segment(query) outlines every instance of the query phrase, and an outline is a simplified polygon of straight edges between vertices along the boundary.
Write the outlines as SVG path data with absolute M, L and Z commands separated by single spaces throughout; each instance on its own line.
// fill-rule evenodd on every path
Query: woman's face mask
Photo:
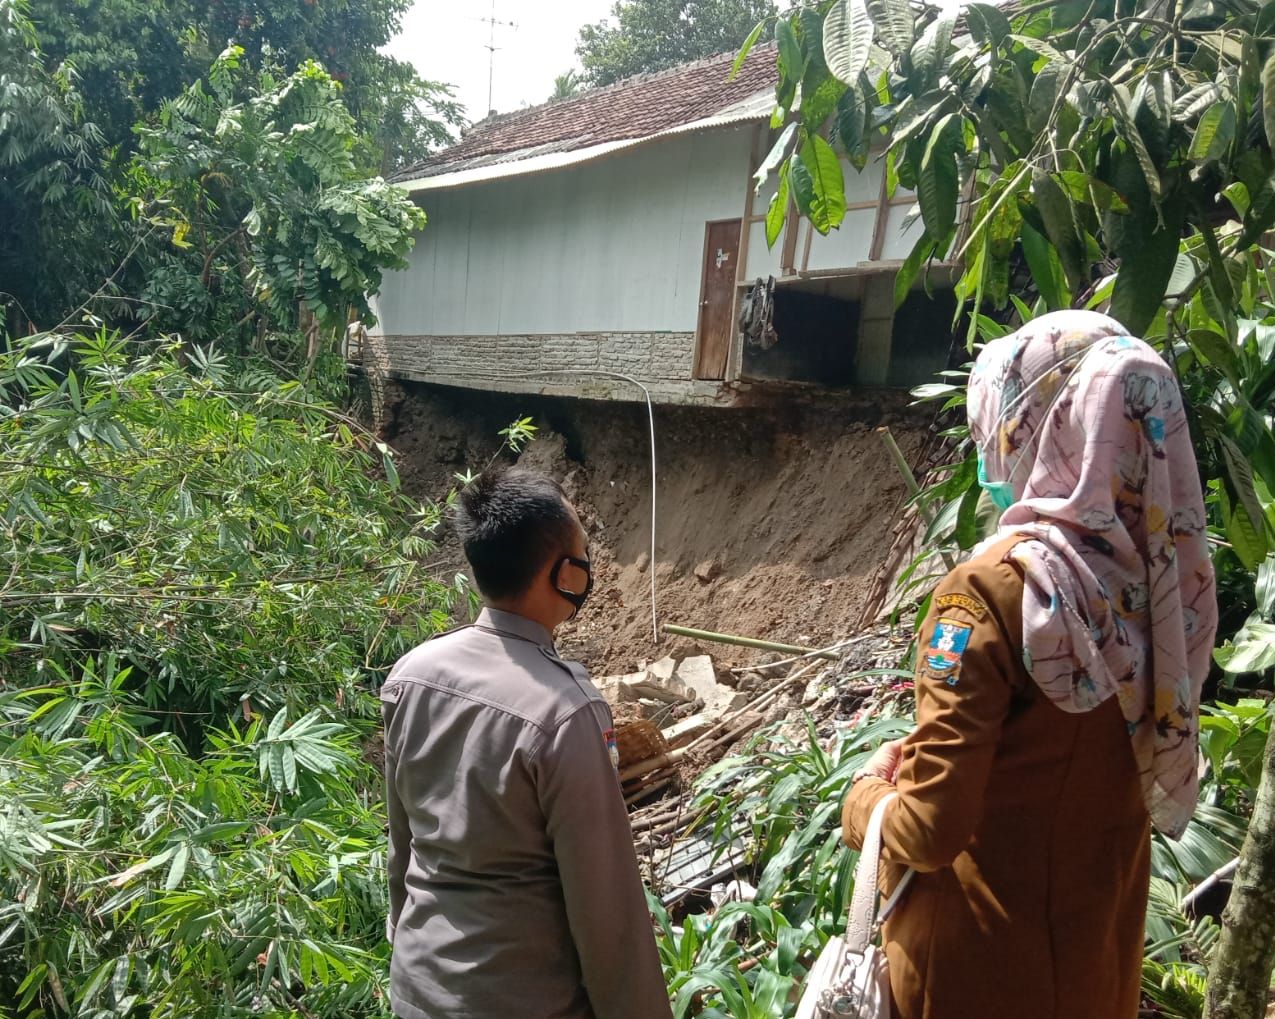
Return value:
M 1007 481 L 1001 482 L 994 482 L 987 479 L 983 452 L 980 448 L 977 455 L 978 459 L 978 466 L 977 477 L 979 485 L 986 491 L 989 497 L 998 510 L 1003 513 L 1013 505 L 1015 501 L 1012 483 Z

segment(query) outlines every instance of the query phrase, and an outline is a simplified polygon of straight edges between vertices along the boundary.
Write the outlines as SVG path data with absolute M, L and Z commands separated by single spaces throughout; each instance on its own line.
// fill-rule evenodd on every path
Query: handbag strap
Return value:
M 881 832 L 886 806 L 898 796 L 892 792 L 882 798 L 875 806 L 870 817 L 856 871 L 846 938 L 847 949 L 861 953 L 866 950 L 875 934 L 877 925 L 884 922 L 894 910 L 915 874 L 914 870 L 909 868 L 879 912 L 876 908 L 878 893 L 877 887 L 881 847 Z

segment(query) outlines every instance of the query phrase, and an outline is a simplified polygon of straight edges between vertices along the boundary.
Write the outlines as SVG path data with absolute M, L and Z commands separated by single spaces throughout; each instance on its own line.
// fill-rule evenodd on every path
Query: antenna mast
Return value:
M 494 55 L 498 48 L 495 44 L 495 31 L 497 26 L 508 27 L 516 30 L 517 24 L 511 21 L 496 20 L 496 0 L 492 0 L 490 16 L 478 20 L 487 23 L 489 27 L 489 42 L 485 47 L 489 52 L 489 77 L 488 114 L 493 113 Z

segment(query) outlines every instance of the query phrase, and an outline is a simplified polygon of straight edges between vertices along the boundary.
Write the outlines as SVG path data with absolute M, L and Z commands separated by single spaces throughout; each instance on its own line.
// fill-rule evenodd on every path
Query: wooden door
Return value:
M 705 254 L 698 322 L 694 378 L 704 380 L 724 380 L 729 352 L 734 332 L 733 311 L 737 277 L 741 219 L 709 222 L 706 227 Z

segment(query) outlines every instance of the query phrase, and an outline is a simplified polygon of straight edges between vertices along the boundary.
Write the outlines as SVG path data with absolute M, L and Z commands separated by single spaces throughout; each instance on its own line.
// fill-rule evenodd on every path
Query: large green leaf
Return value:
M 877 40 L 896 58 L 908 53 L 915 40 L 915 15 L 909 0 L 867 0 L 867 6 L 876 27 Z
M 1012 26 L 1003 11 L 995 5 L 987 3 L 971 3 L 965 9 L 967 21 L 971 34 L 977 42 L 984 46 L 995 47 L 1004 39 L 1012 33 Z
M 1229 102 L 1212 105 L 1200 118 L 1189 149 L 1190 158 L 1200 164 L 1207 164 L 1216 161 L 1225 155 L 1234 140 L 1236 125 L 1235 106 Z
M 957 114 L 951 113 L 944 116 L 934 127 L 927 142 L 921 164 L 917 192 L 923 220 L 929 236 L 937 241 L 945 239 L 954 225 L 959 194 L 959 179 L 956 161 L 956 155 L 963 142 L 962 118 Z
M 1257 610 L 1267 621 L 1275 619 L 1275 556 L 1268 555 L 1257 571 L 1255 590 L 1257 601 Z
M 1163 70 L 1146 74 L 1135 95 L 1133 106 L 1133 119 L 1138 134 L 1145 144 L 1149 152 L 1157 162 L 1163 161 L 1168 155 L 1173 116 L 1172 87 L 1168 71 Z
M 825 17 L 823 29 L 823 52 L 829 71 L 847 85 L 855 86 L 867 65 L 873 39 L 873 23 L 863 0 L 836 0 Z
M 1060 310 L 1071 306 L 1071 295 L 1062 266 L 1056 251 L 1046 238 L 1025 222 L 1021 229 L 1021 238 L 1024 254 L 1034 281 L 1049 310 Z
M 755 173 L 756 188 L 758 192 L 770 175 L 786 158 L 798 128 L 797 123 L 793 122 L 787 125 L 780 134 Z
M 1219 436 L 1219 441 L 1230 487 L 1252 523 L 1263 530 L 1261 544 L 1265 544 L 1264 524 L 1265 515 L 1256 491 L 1251 465 L 1240 447 L 1228 436 Z M 1266 556 L 1264 552 L 1255 558 L 1259 561 Z
M 927 236 L 921 236 L 916 243 L 896 275 L 894 285 L 894 304 L 896 311 L 904 302 L 908 296 L 921 268 L 935 252 L 936 248 L 935 242 Z
M 1033 79 L 1027 104 L 1028 126 L 1031 131 L 1038 133 L 1046 130 L 1058 99 L 1062 81 L 1067 69 L 1065 64 L 1061 62 L 1051 61 L 1042 68 Z
M 1038 167 L 1032 171 L 1032 195 L 1033 203 L 1042 220 L 1046 235 L 1055 248 L 1067 279 L 1068 286 L 1073 293 L 1080 291 L 1089 280 L 1084 244 L 1079 235 L 1070 199 L 1050 174 Z
M 940 14 L 928 25 L 910 51 L 908 59 L 910 84 L 914 93 L 919 95 L 938 84 L 940 75 L 945 66 L 951 43 L 955 21 L 955 12 L 945 12 Z
M 834 122 L 837 139 L 849 158 L 861 168 L 860 157 L 866 157 L 867 141 L 865 133 L 866 101 L 861 85 L 854 85 L 847 89 L 838 101 Z
M 732 65 L 731 71 L 728 79 L 733 81 L 738 74 L 745 60 L 760 38 L 766 26 L 766 21 L 762 20 L 756 24 L 742 45 Z
M 1228 642 L 1217 649 L 1214 656 L 1219 665 L 1227 672 L 1237 674 L 1265 671 L 1275 666 L 1275 625 L 1259 622 L 1250 622 L 1237 635 L 1234 643 Z
M 766 215 L 765 228 L 768 248 L 773 247 L 781 232 L 785 223 L 789 201 L 789 176 L 787 172 L 781 171 L 777 190 L 772 199 Z
M 1262 110 L 1264 127 L 1268 146 L 1275 152 L 1275 48 L 1271 52 L 1261 72 Z
M 1141 245 L 1134 246 L 1123 255 L 1116 279 L 1111 306 L 1111 315 L 1136 335 L 1141 335 L 1150 324 L 1163 302 L 1178 259 L 1180 219 L 1166 208 L 1163 225 L 1150 232 Z
M 1118 93 L 1113 96 L 1110 106 L 1120 136 L 1133 153 L 1142 172 L 1150 194 L 1157 199 L 1162 194 L 1163 188 L 1158 167 L 1151 155 L 1146 142 L 1141 135 L 1131 112 L 1122 96 Z
M 843 171 L 838 157 L 827 141 L 817 135 L 810 135 L 802 145 L 791 167 L 792 184 L 799 205 L 819 232 L 825 234 L 842 223 L 846 209 Z

